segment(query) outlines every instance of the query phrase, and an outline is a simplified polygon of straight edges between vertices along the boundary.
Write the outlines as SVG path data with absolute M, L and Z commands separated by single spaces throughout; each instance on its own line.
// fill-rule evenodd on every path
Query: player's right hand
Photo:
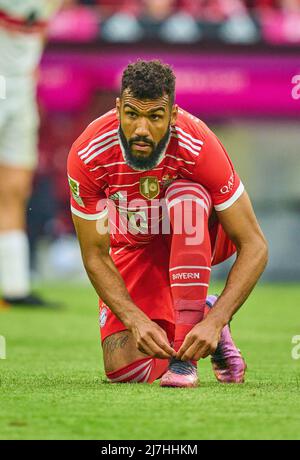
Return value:
M 162 359 L 168 359 L 176 356 L 176 352 L 170 345 L 167 336 L 166 332 L 156 323 L 150 320 L 149 318 L 143 317 L 135 321 L 133 325 L 130 329 L 135 339 L 138 350 L 150 356 Z

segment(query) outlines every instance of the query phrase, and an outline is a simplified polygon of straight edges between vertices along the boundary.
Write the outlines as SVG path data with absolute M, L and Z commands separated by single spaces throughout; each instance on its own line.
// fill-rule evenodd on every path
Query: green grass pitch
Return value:
M 65 309 L 58 311 L 12 310 L 0 311 L 0 335 L 5 336 L 7 344 L 7 360 L 0 360 L 0 439 L 169 439 L 173 440 L 228 439 L 300 439 L 300 360 L 292 360 L 292 337 L 300 334 L 300 287 L 295 285 L 260 285 L 233 321 L 232 328 L 235 339 L 242 350 L 248 364 L 247 380 L 243 386 L 221 385 L 215 381 L 208 359 L 199 363 L 201 386 L 196 389 L 160 389 L 158 383 L 151 385 L 111 385 L 106 382 L 103 370 L 99 341 L 97 303 L 95 294 L 89 286 L 56 284 L 42 287 L 39 291 L 50 298 L 58 299 L 65 304 Z

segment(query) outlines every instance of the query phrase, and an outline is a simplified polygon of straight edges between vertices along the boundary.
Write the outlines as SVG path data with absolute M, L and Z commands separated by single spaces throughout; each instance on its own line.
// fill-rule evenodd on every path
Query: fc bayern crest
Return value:
M 140 190 L 140 194 L 145 198 L 150 200 L 155 198 L 159 195 L 160 191 L 160 187 L 158 179 L 156 176 L 147 176 L 145 177 L 141 177 L 140 180 L 140 184 L 139 188 Z
M 106 307 L 103 307 L 101 310 L 99 320 L 100 327 L 103 328 L 105 325 L 106 324 L 108 311 Z

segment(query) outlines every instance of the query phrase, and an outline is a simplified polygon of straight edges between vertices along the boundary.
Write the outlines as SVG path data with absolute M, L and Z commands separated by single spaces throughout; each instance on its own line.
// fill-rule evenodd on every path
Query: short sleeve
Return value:
M 104 190 L 105 188 L 105 182 L 102 180 L 101 173 L 102 168 L 97 169 L 97 173 L 90 170 L 88 168 L 81 160 L 76 149 L 73 145 L 70 151 L 67 164 L 68 180 L 70 188 L 70 192 L 71 210 L 73 214 L 87 220 L 96 220 L 103 217 L 108 213 L 107 204 L 107 198 Z
M 230 207 L 242 194 L 244 190 L 244 187 L 225 149 L 215 134 L 206 127 L 207 133 L 201 152 L 199 154 L 195 167 L 193 177 L 195 181 L 200 183 L 207 189 L 211 196 L 214 207 L 216 211 L 222 211 Z

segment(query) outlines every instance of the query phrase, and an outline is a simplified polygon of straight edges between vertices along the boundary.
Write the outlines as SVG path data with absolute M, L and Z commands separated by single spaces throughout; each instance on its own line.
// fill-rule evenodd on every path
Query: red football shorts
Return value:
M 134 247 L 125 247 L 112 249 L 112 257 L 123 279 L 131 297 L 136 305 L 151 319 L 155 321 L 163 327 L 171 342 L 174 330 L 174 312 L 169 277 L 169 250 L 168 239 L 158 234 L 153 241 L 146 245 L 138 248 Z M 212 265 L 216 265 L 226 260 L 236 252 L 236 248 L 224 231 L 221 225 L 217 221 L 210 229 L 211 246 L 212 254 Z M 104 303 L 100 299 L 100 319 L 99 319 L 102 343 L 108 336 L 127 329 L 116 317 Z

